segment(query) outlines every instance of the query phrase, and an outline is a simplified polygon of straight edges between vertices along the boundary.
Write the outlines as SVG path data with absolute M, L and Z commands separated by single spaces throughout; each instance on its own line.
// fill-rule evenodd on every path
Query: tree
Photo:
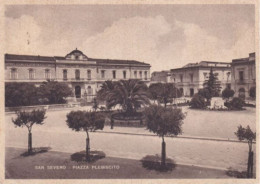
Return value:
M 253 154 L 252 147 L 253 141 L 257 140 L 256 139 L 256 133 L 251 130 L 249 126 L 248 126 L 245 128 L 240 125 L 235 133 L 235 134 L 240 141 L 245 140 L 248 142 L 249 150 L 248 160 L 247 175 L 248 178 L 252 178 L 253 176 Z
M 125 113 L 129 115 L 136 113 L 136 109 L 143 105 L 149 104 L 148 94 L 147 93 L 147 89 L 148 89 L 145 83 L 139 80 L 131 79 L 127 80 L 122 80 L 115 82 L 105 84 L 98 93 L 100 97 L 105 96 L 107 108 L 109 109 L 117 105 L 121 105 L 122 108 Z M 108 90 L 106 91 L 103 90 L 107 88 Z
M 213 97 L 218 97 L 220 93 L 221 89 L 220 82 L 217 77 L 216 74 L 213 73 L 213 71 L 212 67 L 211 67 L 209 75 L 209 79 L 205 81 L 203 85 L 204 85 L 204 88 L 208 90 L 209 94 L 209 99 L 211 99 Z
M 37 93 L 37 88 L 34 84 L 28 83 L 17 83 L 13 82 L 15 83 L 6 83 L 5 86 L 5 106 L 9 107 L 24 106 L 36 105 L 39 104 Z
M 191 108 L 198 109 L 202 109 L 206 108 L 207 105 L 204 97 L 198 94 L 195 94 L 192 98 L 190 104 L 189 104 Z
M 229 100 L 229 98 L 233 97 L 235 92 L 233 92 L 235 91 L 231 89 L 227 87 L 228 88 L 225 88 L 222 92 L 222 97 L 225 99 Z
M 105 81 L 101 86 L 101 88 L 97 93 L 97 100 L 100 101 L 106 101 L 107 99 L 107 95 L 112 92 L 115 88 L 115 83 L 117 83 L 110 80 Z
M 149 91 L 148 89 L 149 93 L 149 97 L 151 100 L 155 100 L 154 101 L 159 99 L 159 93 L 161 85 L 161 83 L 154 83 L 149 86 Z
M 235 110 L 242 110 L 245 103 L 245 101 L 241 98 L 235 97 L 231 100 L 230 104 L 231 108 Z
M 44 82 L 40 85 L 39 90 L 39 96 L 42 98 L 47 98 L 49 104 L 55 104 L 66 103 L 66 102 L 65 98 L 70 96 L 73 94 L 72 91 L 72 90 L 67 84 L 58 82 L 56 81 L 52 81 L 48 80 L 47 82 Z
M 32 135 L 31 130 L 32 132 L 32 126 L 35 124 L 42 125 L 45 118 L 46 118 L 45 115 L 46 111 L 44 110 L 34 110 L 31 112 L 22 111 L 16 112 L 17 117 L 16 119 L 12 119 L 12 121 L 16 126 L 21 127 L 26 126 L 28 130 L 28 154 L 31 154 L 32 152 Z
M 89 131 L 94 131 L 100 129 L 101 131 L 104 127 L 105 119 L 103 115 L 101 114 L 97 114 L 96 112 L 78 111 L 72 111 L 68 114 L 67 115 L 67 120 L 66 120 L 68 127 L 75 131 L 85 131 L 87 135 L 86 142 L 86 161 L 90 161 L 90 146 Z
M 211 95 L 208 89 L 206 88 L 202 88 L 204 89 L 199 89 L 198 94 L 199 95 L 202 97 L 204 97 L 207 101 L 208 103 L 211 98 Z
M 256 87 L 251 87 L 249 92 L 249 96 L 254 99 L 256 98 Z
M 159 102 L 164 104 L 165 108 L 167 104 L 168 103 L 172 102 L 172 99 L 178 98 L 182 96 L 181 91 L 177 88 L 171 83 L 156 83 L 151 85 L 154 85 L 150 87 L 149 88 L 150 93 L 151 95 L 149 96 L 152 96 L 151 99 L 156 99 L 154 98 L 155 96 L 158 101 L 159 99 Z
M 156 105 L 154 104 L 144 109 L 147 125 L 147 129 L 152 132 L 156 134 L 160 137 L 162 138 L 162 146 L 161 165 L 163 169 L 165 167 L 166 151 L 166 144 L 164 138 L 165 136 L 170 135 L 177 136 L 177 135 L 182 133 L 182 129 L 181 127 L 183 123 L 183 118 L 184 120 L 185 116 L 181 109 L 177 108 L 166 108 L 160 105 Z

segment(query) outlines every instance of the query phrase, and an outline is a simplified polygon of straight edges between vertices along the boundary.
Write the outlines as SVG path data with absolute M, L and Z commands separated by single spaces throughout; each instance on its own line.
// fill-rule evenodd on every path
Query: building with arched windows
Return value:
M 46 80 L 54 80 L 66 83 L 73 89 L 75 98 L 81 98 L 86 97 L 90 102 L 96 94 L 103 82 L 107 80 L 112 80 L 112 81 L 124 79 L 139 79 L 149 83 L 150 79 L 150 64 L 133 60 L 121 60 L 99 59 L 89 58 L 82 51 L 75 49 L 64 57 L 56 56 L 41 56 L 23 55 L 5 54 L 5 82 L 31 82 L 37 85 Z
M 232 79 L 231 81 L 232 85 L 231 85 L 233 90 L 235 91 L 235 95 L 233 96 L 244 98 L 244 99 L 249 97 L 250 95 L 250 89 L 255 88 L 256 86 L 256 77 L 255 58 L 255 53 L 250 53 L 248 58 L 233 59 L 232 62 L 231 66 L 232 72 Z

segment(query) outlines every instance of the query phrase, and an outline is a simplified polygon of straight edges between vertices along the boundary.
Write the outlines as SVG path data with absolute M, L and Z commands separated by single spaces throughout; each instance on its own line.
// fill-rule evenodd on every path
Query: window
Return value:
M 91 86 L 88 86 L 87 90 L 87 94 L 90 95 L 92 95 L 92 91 L 93 93 Z
M 63 71 L 63 80 L 67 80 L 67 70 L 65 68 Z
M 123 71 L 123 78 L 126 79 L 126 71 Z
M 183 91 L 184 93 L 183 88 L 178 89 L 180 90 L 181 96 L 183 96 Z
M 50 79 L 50 70 L 49 69 L 45 69 L 45 79 Z
M 180 82 L 183 82 L 183 75 L 181 73 L 180 78 Z
M 88 80 L 91 80 L 91 70 L 88 70 L 87 72 L 87 76 Z
M 141 80 L 142 78 L 142 71 L 139 71 L 139 74 Z
M 146 81 L 147 79 L 147 71 L 144 72 L 145 78 Z
M 78 60 L 79 58 L 79 56 L 77 54 L 75 57 L 75 60 Z
M 34 77 L 34 70 L 33 69 L 29 69 L 29 79 L 34 79 L 35 75 Z
M 193 74 L 190 74 L 190 81 L 193 82 Z
M 219 73 L 214 73 L 215 78 L 218 80 Z
M 116 79 L 116 71 L 114 71 L 116 70 L 112 71 L 113 77 L 113 79 Z
M 207 72 L 204 72 L 203 74 L 204 76 L 205 81 L 207 78 Z
M 101 78 L 105 78 L 105 70 L 101 70 Z
M 239 80 L 242 81 L 244 80 L 244 72 L 243 71 L 239 71 Z
M 227 72 L 227 80 L 228 82 L 231 72 Z
M 11 79 L 17 79 L 17 69 L 16 68 L 12 68 L 11 71 Z
M 134 71 L 134 77 L 137 78 L 137 71 Z
M 76 80 L 80 80 L 80 70 L 75 70 L 75 78 Z

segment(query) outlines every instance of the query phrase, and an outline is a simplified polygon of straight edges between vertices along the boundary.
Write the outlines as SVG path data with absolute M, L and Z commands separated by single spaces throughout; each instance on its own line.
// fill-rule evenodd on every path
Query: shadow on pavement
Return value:
M 32 149 L 32 153 L 29 154 L 27 151 L 21 154 L 20 156 L 26 157 L 29 156 L 33 156 L 37 154 L 44 153 L 48 152 L 51 148 L 52 147 L 37 147 L 39 148 L 34 148 Z
M 174 170 L 176 166 L 175 162 L 173 162 L 175 161 L 169 158 L 166 158 L 166 163 L 165 167 L 162 167 L 161 164 L 161 157 L 157 154 L 155 155 L 148 155 L 144 157 L 140 160 L 142 164 L 142 166 L 148 170 L 153 170 L 161 172 L 165 172 Z
M 239 171 L 232 168 L 228 168 L 227 172 L 226 170 L 226 175 L 231 177 L 238 178 L 247 178 L 247 172 L 245 171 Z
M 88 162 L 96 162 L 98 160 L 102 159 L 106 157 L 106 154 L 104 152 L 100 151 L 90 151 L 90 161 Z M 72 161 L 81 162 L 86 162 L 86 151 L 79 151 L 81 152 L 77 152 L 71 155 L 71 159 Z

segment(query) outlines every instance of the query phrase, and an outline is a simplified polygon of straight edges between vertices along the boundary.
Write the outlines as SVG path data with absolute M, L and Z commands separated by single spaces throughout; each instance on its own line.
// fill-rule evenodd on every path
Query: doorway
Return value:
M 81 87 L 80 86 L 76 86 L 75 89 L 75 94 L 76 98 L 81 98 Z

